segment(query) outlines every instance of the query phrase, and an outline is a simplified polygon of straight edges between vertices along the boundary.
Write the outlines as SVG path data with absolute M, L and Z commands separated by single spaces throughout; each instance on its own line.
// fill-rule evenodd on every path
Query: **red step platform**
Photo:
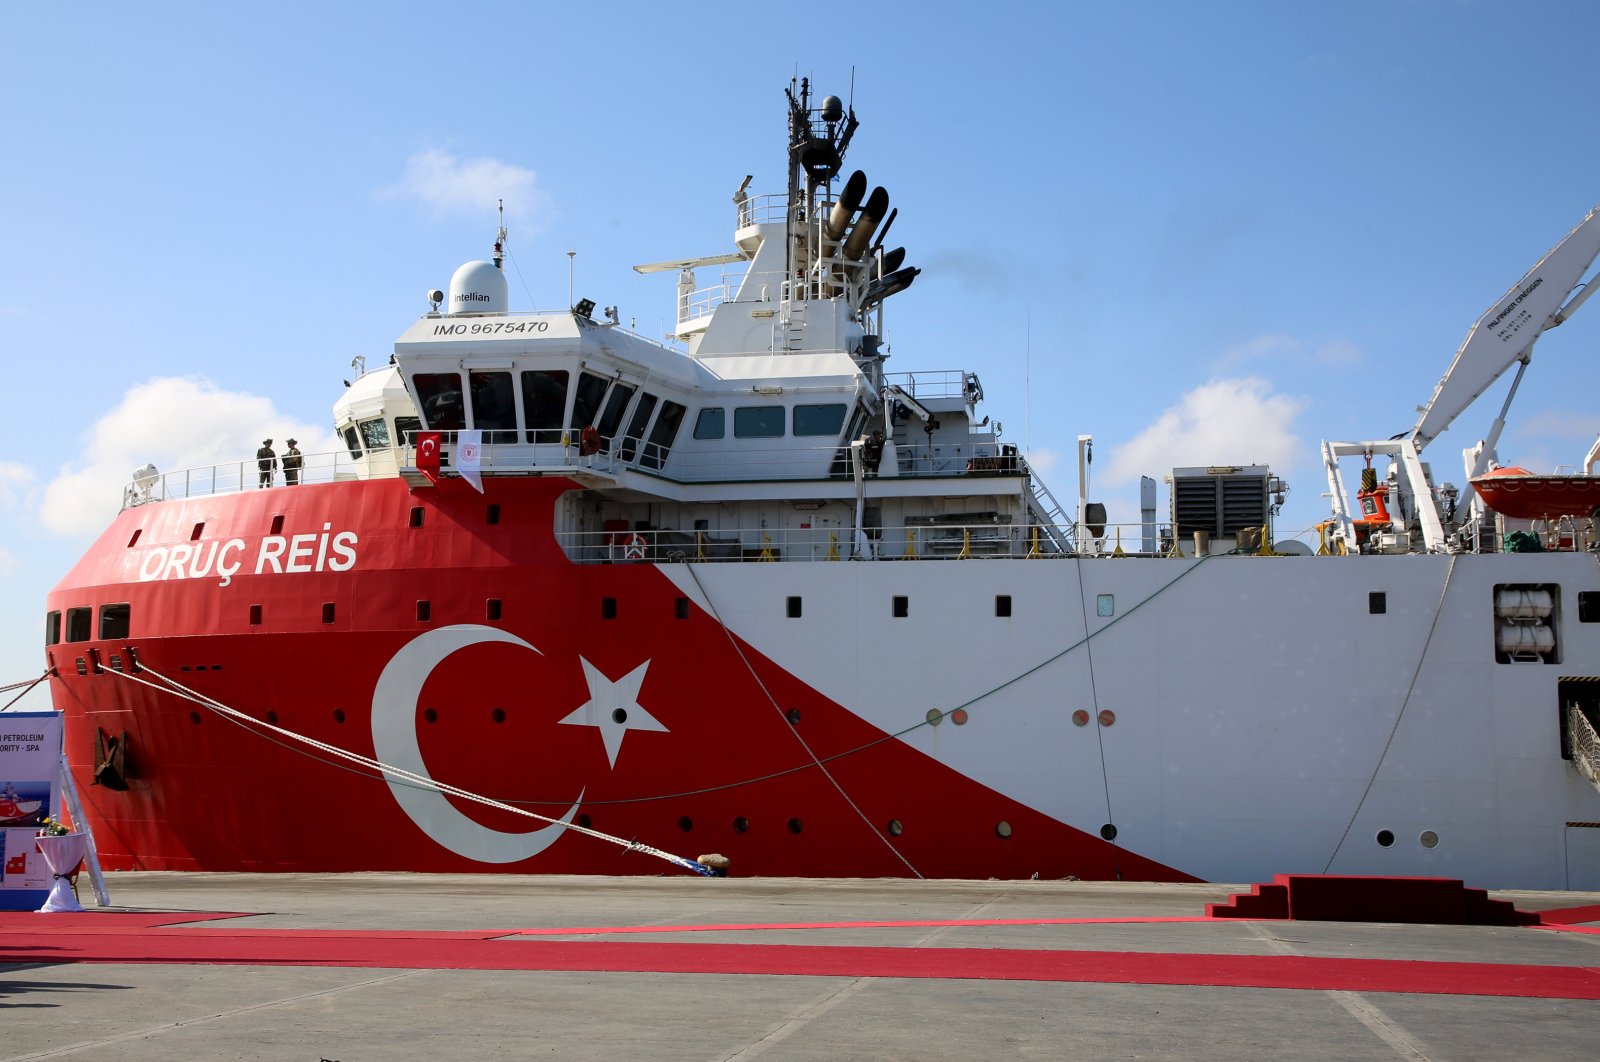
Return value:
M 1489 899 L 1485 890 L 1465 887 L 1463 880 L 1443 878 L 1276 874 L 1272 883 L 1255 884 L 1250 892 L 1237 895 L 1228 903 L 1207 905 L 1207 917 L 1220 919 L 1345 921 L 1464 925 L 1522 926 L 1539 924 L 1539 916 L 1518 910 L 1509 902 Z

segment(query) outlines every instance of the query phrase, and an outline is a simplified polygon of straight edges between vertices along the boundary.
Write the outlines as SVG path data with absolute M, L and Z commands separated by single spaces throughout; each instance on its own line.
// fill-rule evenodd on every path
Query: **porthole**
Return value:
M 937 726 L 943 721 L 944 713 L 940 710 L 935 708 L 931 708 L 926 711 L 925 718 L 926 722 L 932 726 Z
M 627 713 L 625 709 L 618 707 L 613 710 L 611 714 L 612 720 L 618 724 L 625 724 L 627 719 Z
M 265 716 L 265 721 L 270 724 L 277 724 L 278 718 L 276 711 L 268 710 Z
M 1419 837 L 1419 844 L 1425 849 L 1431 850 L 1437 847 L 1439 843 L 1439 838 L 1437 832 L 1430 830 L 1426 830 L 1421 833 Z
M 332 715 L 335 722 L 341 724 L 345 722 L 346 718 L 345 712 L 341 709 L 335 708 Z
M 678 820 L 678 828 L 684 832 L 690 832 L 693 828 L 693 822 L 691 818 L 687 816 L 681 816 Z
M 578 814 L 573 821 L 574 824 L 582 828 L 591 828 L 592 824 L 590 817 L 586 814 Z
M 199 711 L 189 711 L 189 718 L 192 724 L 197 725 L 201 724 L 201 717 Z
M 503 708 L 496 707 L 492 710 L 491 715 L 492 721 L 498 724 L 505 722 L 506 714 Z
M 1012 827 L 1009 822 L 1002 820 L 997 823 L 995 827 L 995 832 L 998 838 L 1007 839 L 1012 836 Z
M 801 720 L 801 711 L 796 708 L 792 708 L 787 711 L 786 716 L 787 721 L 792 725 L 797 725 Z
M 1392 831 L 1386 829 L 1378 831 L 1375 838 L 1378 845 L 1385 848 L 1391 847 L 1395 843 L 1395 838 Z
M 798 818 L 790 818 L 787 823 L 787 827 L 790 833 L 798 835 L 803 831 L 803 822 Z
M 744 833 L 748 831 L 749 827 L 749 822 L 747 818 L 740 816 L 734 818 L 732 822 L 732 828 L 737 833 Z
M 886 826 L 887 833 L 891 836 L 897 837 L 903 835 L 903 825 L 901 821 L 897 819 L 890 819 Z
M 434 708 L 430 707 L 424 710 L 423 715 L 424 720 L 431 724 L 436 722 L 438 718 L 438 713 Z

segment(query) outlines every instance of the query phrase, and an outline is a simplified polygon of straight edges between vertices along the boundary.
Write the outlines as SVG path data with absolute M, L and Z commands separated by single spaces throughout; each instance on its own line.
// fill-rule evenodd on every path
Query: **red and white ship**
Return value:
M 1502 554 L 1478 505 L 1462 508 L 1418 456 L 1430 440 L 1588 292 L 1574 287 L 1600 250 L 1600 214 L 1592 214 L 1484 316 L 1409 436 L 1323 446 L 1335 508 L 1317 556 L 1273 542 L 1269 527 L 1283 487 L 1264 466 L 1171 469 L 1169 511 L 1114 530 L 1083 496 L 1063 507 L 981 411 L 983 388 L 973 371 L 887 372 L 883 304 L 918 275 L 884 240 L 893 218 L 885 191 L 840 174 L 857 119 L 832 96 L 815 106 L 804 82 L 790 88 L 788 189 L 775 197 L 737 195 L 733 252 L 639 268 L 679 273 L 676 343 L 639 337 L 586 301 L 563 313 L 510 313 L 500 259 L 466 264 L 395 343 L 393 364 L 355 379 L 333 408 L 344 451 L 306 457 L 300 483 L 258 488 L 256 462 L 170 474 L 141 470 L 116 520 L 49 596 L 49 680 L 102 861 L 111 868 L 289 871 L 367 870 L 658 873 L 663 864 L 587 830 L 674 852 L 726 854 L 736 875 L 1262 880 L 1277 872 L 1449 875 L 1488 887 L 1600 888 L 1600 792 L 1592 781 L 1600 694 L 1600 572 L 1588 527 L 1572 551 Z M 1386 479 L 1372 468 L 1352 512 L 1340 460 L 1386 458 Z M 739 272 L 706 289 L 694 271 L 721 264 Z

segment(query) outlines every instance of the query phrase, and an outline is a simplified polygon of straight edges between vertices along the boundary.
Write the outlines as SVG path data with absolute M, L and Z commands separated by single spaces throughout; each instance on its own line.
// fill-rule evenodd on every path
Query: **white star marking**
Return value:
M 580 656 L 591 699 L 561 720 L 562 724 L 593 726 L 599 729 L 610 765 L 614 768 L 626 732 L 631 729 L 668 733 L 668 729 L 637 703 L 638 694 L 650 661 L 646 661 L 618 680 L 609 679 L 587 660 Z

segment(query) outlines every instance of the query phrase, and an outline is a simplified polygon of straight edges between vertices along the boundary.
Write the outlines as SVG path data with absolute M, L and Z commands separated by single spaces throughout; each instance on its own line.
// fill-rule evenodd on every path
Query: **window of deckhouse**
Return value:
M 624 414 L 636 388 L 619 382 L 613 385 L 598 424 L 598 429 L 601 439 L 601 452 L 609 452 L 609 443 L 618 431 Z
M 669 400 L 663 402 L 661 411 L 651 431 L 640 462 L 643 467 L 658 469 L 662 467 L 678 432 L 686 412 L 684 405 Z
M 417 434 L 421 429 L 421 423 L 420 418 L 409 416 L 395 416 L 394 421 L 394 430 L 397 441 L 402 445 L 415 444 Z
M 363 456 L 363 452 L 357 430 L 354 425 L 347 425 L 342 430 L 341 435 L 353 459 L 359 459 Z
M 698 440 L 712 440 L 724 438 L 726 416 L 724 407 L 709 407 L 701 409 L 698 413 L 693 433 L 693 437 Z
M 793 434 L 797 436 L 826 436 L 836 438 L 842 429 L 848 406 L 844 403 L 831 403 L 829 404 L 803 404 L 795 406 L 793 412 Z
M 526 429 L 526 441 L 534 443 L 560 444 L 568 390 L 569 374 L 567 370 L 534 370 L 521 372 L 521 387 Z
M 465 412 L 460 374 L 453 372 L 443 373 L 417 373 L 412 379 L 419 403 L 420 410 L 430 429 L 450 431 L 465 428 Z
M 512 374 L 506 371 L 474 371 L 469 373 L 471 391 L 473 426 L 485 432 L 484 441 L 488 443 L 513 443 L 517 441 L 517 424 Z
M 736 438 L 775 438 L 784 436 L 785 418 L 785 409 L 781 406 L 748 406 L 734 408 L 734 434 Z
M 358 422 L 362 440 L 367 450 L 381 450 L 390 448 L 390 442 L 387 424 L 382 418 L 375 418 Z
M 584 371 L 580 374 L 574 404 L 571 425 L 573 429 L 578 430 L 595 424 L 596 417 L 607 388 L 607 379 Z
M 620 443 L 620 456 L 625 461 L 633 461 L 643 437 L 643 434 L 658 401 L 657 396 L 647 393 L 642 393 Z

